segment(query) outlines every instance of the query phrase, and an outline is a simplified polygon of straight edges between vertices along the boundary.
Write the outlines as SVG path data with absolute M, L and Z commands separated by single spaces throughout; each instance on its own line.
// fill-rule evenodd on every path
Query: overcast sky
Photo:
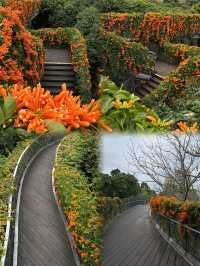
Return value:
M 130 147 L 130 145 L 134 145 L 134 146 L 140 153 L 140 148 L 143 147 L 144 149 L 145 144 L 150 144 L 155 142 L 157 137 L 156 135 L 152 135 L 132 134 L 131 135 L 112 133 L 114 134 L 103 134 L 101 137 L 101 161 L 100 168 L 103 173 L 109 173 L 114 169 L 120 169 L 121 171 L 128 172 L 134 172 L 134 167 L 130 166 L 128 162 L 128 151 Z M 146 180 L 144 181 L 149 181 L 149 179 L 144 176 L 137 176 L 140 182 L 141 181 Z

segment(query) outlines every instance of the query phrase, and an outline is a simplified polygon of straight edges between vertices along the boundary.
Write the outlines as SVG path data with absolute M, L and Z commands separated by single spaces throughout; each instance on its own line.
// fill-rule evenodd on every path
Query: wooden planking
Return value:
M 163 240 L 159 234 L 154 228 L 151 223 L 149 219 L 148 211 L 148 207 L 143 205 L 139 205 L 130 209 L 123 213 L 114 220 L 104 232 L 104 240 L 103 247 L 104 245 L 103 256 L 103 266 L 172 266 L 189 266 L 168 244 L 168 243 Z
M 33 162 L 29 168 L 24 180 L 22 192 L 20 215 L 19 234 L 18 266 L 69 266 L 74 266 L 75 264 L 72 252 L 67 238 L 62 220 L 59 215 L 59 212 L 53 194 L 51 182 L 51 175 L 54 159 L 56 146 L 49 148 L 40 154 Z

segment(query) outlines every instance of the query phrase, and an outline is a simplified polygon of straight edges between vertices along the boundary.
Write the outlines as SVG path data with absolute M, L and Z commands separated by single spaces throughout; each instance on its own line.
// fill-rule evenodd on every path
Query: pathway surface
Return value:
M 117 217 L 115 219 L 108 227 L 104 233 L 104 237 L 103 266 L 189 266 L 160 236 L 158 232 L 154 228 L 149 220 L 148 207 L 145 205 L 140 205 L 135 207 L 131 208 Z
M 23 185 L 20 211 L 19 234 L 18 266 L 73 266 L 75 265 L 72 252 L 65 232 L 64 225 L 59 215 L 59 212 L 54 199 L 51 182 L 51 174 L 54 161 L 56 145 L 47 149 L 38 155 L 29 168 L 26 174 Z
M 158 74 L 162 76 L 167 76 L 170 72 L 174 71 L 177 67 L 176 65 L 170 64 L 163 62 L 164 61 L 157 60 L 156 62 L 155 69 Z
M 45 62 L 67 63 L 71 63 L 71 55 L 69 51 L 69 50 L 62 48 L 47 48 L 46 51 L 45 58 Z

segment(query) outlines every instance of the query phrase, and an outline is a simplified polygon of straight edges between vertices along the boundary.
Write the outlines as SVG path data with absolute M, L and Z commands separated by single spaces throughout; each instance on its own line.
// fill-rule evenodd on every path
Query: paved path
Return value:
M 54 161 L 56 145 L 52 147 L 47 149 L 40 154 L 33 162 L 29 168 L 24 180 L 22 192 L 20 215 L 19 234 L 19 245 L 18 266 L 73 266 L 75 265 L 72 252 L 69 245 L 62 220 L 61 219 L 53 195 L 51 181 L 51 173 Z
M 162 61 L 157 60 L 156 63 L 155 69 L 158 74 L 162 76 L 167 76 L 170 72 L 174 71 L 177 67 L 176 65 L 169 64 Z
M 111 223 L 104 233 L 104 237 L 103 266 L 188 266 L 188 264 L 162 239 L 158 233 L 153 227 L 150 222 L 148 216 L 148 207 L 146 206 L 140 205 L 129 209 L 118 217 L 116 217 L 112 224 Z
M 64 49 L 60 48 L 48 48 L 46 49 L 45 60 L 46 62 L 67 63 L 71 63 L 71 55 L 69 51 L 69 50 L 62 48 Z

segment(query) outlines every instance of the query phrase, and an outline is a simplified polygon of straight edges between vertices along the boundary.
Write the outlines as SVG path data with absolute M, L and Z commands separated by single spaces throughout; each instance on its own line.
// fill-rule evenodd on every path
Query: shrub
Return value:
M 20 20 L 17 16 L 16 13 L 9 8 L 0 8 L 0 21 L 2 29 L 0 33 L 0 68 L 1 66 L 0 75 L 0 84 L 6 84 L 10 85 L 14 83 L 18 83 L 33 84 L 38 83 L 43 72 L 44 56 L 44 52 L 42 44 L 37 38 L 32 36 L 29 32 L 26 31 Z
M 71 52 L 72 58 L 72 62 L 76 76 L 77 93 L 83 97 L 83 101 L 88 101 L 91 96 L 91 78 L 89 70 L 90 68 L 87 53 L 87 48 L 85 40 L 77 28 L 59 28 L 55 29 L 45 28 L 47 29 L 42 29 L 32 32 L 37 36 L 41 38 L 45 46 L 49 46 L 51 47 L 55 46 L 57 47 L 61 46 L 62 47 L 69 48 Z
M 107 33 L 103 31 L 100 36 L 101 42 L 101 50 L 103 65 L 102 67 L 106 75 L 110 76 L 110 77 L 117 85 L 121 85 L 124 82 L 129 78 L 131 74 L 137 75 L 140 72 L 152 73 L 151 72 L 154 66 L 154 62 L 153 59 L 149 53 L 149 50 L 139 43 L 130 42 L 126 39 L 111 32 Z
M 80 165 L 83 165 L 83 156 L 89 134 L 81 134 L 76 132 L 67 136 L 62 142 L 57 154 L 55 174 L 55 183 L 57 194 L 61 203 L 62 208 L 69 221 L 68 227 L 71 233 L 72 237 L 76 244 L 78 253 L 80 255 L 83 265 L 94 266 L 99 264 L 101 248 L 102 219 L 99 215 L 97 209 L 97 198 L 95 193 L 91 192 L 87 177 L 83 173 L 80 169 Z

